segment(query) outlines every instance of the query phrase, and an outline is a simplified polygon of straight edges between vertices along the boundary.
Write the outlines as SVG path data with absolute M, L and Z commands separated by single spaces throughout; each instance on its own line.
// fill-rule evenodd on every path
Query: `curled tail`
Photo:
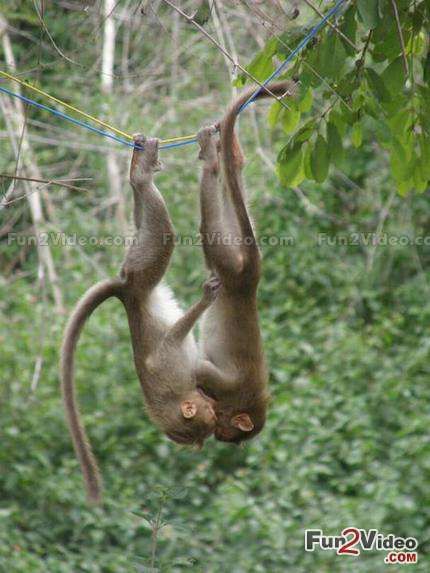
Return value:
M 80 413 L 76 400 L 74 384 L 74 356 L 79 336 L 86 321 L 95 309 L 107 299 L 114 296 L 121 298 L 123 283 L 118 279 L 109 279 L 96 284 L 89 289 L 78 302 L 69 319 L 64 334 L 61 353 L 61 381 L 63 397 L 68 423 L 76 454 L 80 462 L 86 486 L 88 498 L 92 503 L 101 503 L 101 479 L 96 460 L 93 453 L 84 428 L 80 419 Z
M 225 182 L 232 196 L 239 221 L 246 236 L 253 237 L 254 235 L 251 222 L 250 222 L 241 188 L 241 184 L 239 178 L 239 171 L 243 163 L 243 159 L 241 149 L 235 133 L 235 127 L 236 119 L 242 107 L 258 88 L 251 86 L 240 95 L 237 99 L 232 102 L 220 124 L 220 151 L 224 172 Z M 261 91 L 257 94 L 256 99 L 267 98 L 273 94 L 280 97 L 288 92 L 293 96 L 295 92 L 295 86 L 294 82 L 288 80 L 273 83 L 265 86 L 270 90 L 271 94 L 264 90 Z
M 226 113 L 220 123 L 221 154 L 224 161 L 227 165 L 234 151 L 235 142 L 234 130 L 237 117 L 242 107 L 257 90 L 256 86 L 250 86 L 231 103 Z M 255 99 L 259 99 L 272 97 L 272 94 L 279 97 L 283 95 L 287 95 L 294 96 L 296 92 L 296 84 L 290 79 L 270 84 L 266 86 L 270 92 L 263 90 L 258 92 Z

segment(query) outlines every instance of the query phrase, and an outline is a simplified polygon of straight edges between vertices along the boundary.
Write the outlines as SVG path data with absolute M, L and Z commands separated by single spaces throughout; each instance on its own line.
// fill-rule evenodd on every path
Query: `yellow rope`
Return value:
M 16 82 L 24 87 L 33 91 L 47 98 L 84 117 L 104 127 L 113 132 L 130 140 L 134 139 L 132 135 L 120 130 L 105 122 L 51 95 L 39 88 L 4 71 L 0 70 L 0 75 L 8 79 Z M 195 138 L 196 134 L 185 136 L 183 136 L 161 140 L 160 141 L 161 144 L 173 143 L 175 142 L 184 141 Z

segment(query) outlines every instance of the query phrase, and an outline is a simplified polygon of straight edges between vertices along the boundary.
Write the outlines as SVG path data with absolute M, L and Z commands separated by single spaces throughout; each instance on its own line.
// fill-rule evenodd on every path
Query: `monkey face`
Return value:
M 186 395 L 182 402 L 171 410 L 169 418 L 165 423 L 164 430 L 167 436 L 177 443 L 187 445 L 193 445 L 202 446 L 205 439 L 212 435 L 215 429 L 217 420 L 212 401 L 197 391 L 192 391 Z
M 189 399 L 183 403 L 187 402 L 191 407 L 193 411 L 192 417 L 200 420 L 210 428 L 211 428 L 211 434 L 215 428 L 217 419 L 214 408 L 215 401 L 207 396 L 202 391 L 198 390 L 193 392 Z M 185 418 L 184 410 L 182 409 Z
M 241 432 L 230 426 L 225 427 L 217 426 L 215 429 L 214 435 L 217 440 L 225 442 L 237 442 L 242 440 Z

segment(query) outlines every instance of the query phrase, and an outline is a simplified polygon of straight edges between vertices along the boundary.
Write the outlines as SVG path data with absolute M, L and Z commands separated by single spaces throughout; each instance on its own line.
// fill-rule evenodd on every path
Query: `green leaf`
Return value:
M 274 128 L 278 122 L 280 114 L 283 109 L 283 108 L 280 103 L 281 102 L 275 101 L 270 107 L 268 114 L 268 123 L 269 127 Z
M 397 98 L 398 96 L 402 94 L 406 79 L 403 64 L 402 58 L 398 57 L 393 61 L 391 62 L 380 76 L 382 80 L 384 85 L 390 93 L 393 98 Z
M 390 102 L 391 98 L 390 94 L 385 86 L 383 81 L 381 77 L 371 68 L 366 68 L 366 73 L 369 85 L 377 100 L 381 102 Z
M 413 179 L 415 188 L 418 192 L 422 192 L 426 190 L 428 181 L 428 176 L 427 178 L 425 171 L 424 173 L 422 162 L 422 158 L 417 156 L 414 161 L 412 168 Z
M 412 29 L 413 35 L 417 35 L 426 24 L 424 12 L 424 2 L 419 6 L 414 6 L 414 9 L 412 17 Z M 427 0 L 428 5 L 430 5 Z
M 272 60 L 273 56 L 276 54 L 278 43 L 277 38 L 273 37 L 266 44 L 262 51 L 260 51 L 248 65 L 246 68 L 248 72 L 258 79 L 260 81 L 264 81 L 273 72 L 274 68 Z M 243 87 L 247 80 L 247 76 L 244 74 L 240 74 L 233 82 L 234 87 Z
M 410 127 L 412 119 L 411 112 L 407 109 L 400 109 L 397 113 L 387 118 L 386 122 L 387 122 L 393 135 L 401 140 L 406 130 Z
M 406 181 L 401 181 L 397 182 L 397 190 L 400 196 L 405 197 L 414 187 L 414 181 L 413 179 L 409 179 Z
M 316 121 L 313 119 L 311 119 L 305 123 L 297 132 L 294 137 L 295 142 L 300 142 L 302 143 L 308 140 L 312 136 L 315 131 Z
M 341 134 L 342 138 L 345 134 L 346 129 L 348 125 L 352 126 L 357 120 L 359 116 L 359 112 L 353 111 L 344 105 L 339 108 L 338 115 L 339 119 L 340 118 L 339 122 L 335 121 L 334 122 L 337 126 L 340 134 Z
M 409 39 L 405 47 L 405 51 L 407 55 L 411 55 L 418 56 L 422 55 L 427 45 L 427 41 L 426 37 L 421 34 L 415 35 L 417 36 L 410 35 Z
M 310 111 L 312 107 L 313 100 L 313 96 L 312 89 L 308 88 L 305 92 L 303 96 L 299 101 L 298 104 L 298 108 L 302 113 L 306 113 Z
M 423 78 L 424 82 L 428 84 L 430 79 L 430 48 L 427 53 L 427 55 L 423 64 Z
M 304 153 L 303 164 L 304 172 L 306 179 L 310 180 L 314 179 L 312 172 L 311 163 L 312 147 L 310 142 L 309 141 L 306 145 Z
M 318 51 L 318 57 L 316 65 L 317 70 L 322 77 L 335 79 L 341 77 L 346 60 L 346 53 L 342 43 L 337 33 L 330 31 L 326 35 L 324 40 Z
M 339 167 L 342 162 L 343 156 L 343 150 L 342 141 L 337 128 L 334 123 L 328 123 L 327 128 L 327 140 L 331 158 L 334 164 Z
M 296 143 L 293 145 L 287 145 L 281 150 L 278 156 L 277 173 L 282 184 L 288 186 L 292 184 L 300 173 L 303 168 L 302 165 L 303 161 L 302 144 Z
M 240 74 L 232 81 L 232 85 L 235 87 L 241 88 L 246 85 L 247 76 L 244 74 Z
M 390 17 L 385 17 L 382 24 L 380 25 L 374 30 L 372 38 L 374 44 L 374 48 L 372 54 L 374 61 L 384 61 L 385 59 L 392 60 L 396 58 L 399 54 L 400 49 L 398 33 L 395 19 L 391 12 Z
M 262 81 L 266 79 L 274 70 L 274 66 L 272 60 L 273 57 L 276 52 L 276 48 L 278 42 L 276 38 L 271 38 L 267 43 L 263 50 L 255 57 L 247 67 L 247 71 L 259 80 Z
M 358 90 L 354 92 L 351 103 L 350 104 L 353 111 L 356 112 L 362 109 L 365 104 L 368 97 L 362 90 Z
M 352 128 L 351 137 L 351 141 L 354 147 L 357 148 L 361 146 L 362 142 L 362 128 L 360 123 L 356 122 L 353 126 Z
M 326 179 L 328 172 L 330 158 L 329 149 L 326 141 L 322 135 L 318 135 L 311 157 L 311 168 L 314 180 L 320 183 Z
M 368 30 L 373 29 L 377 26 L 379 21 L 378 4 L 378 0 L 357 0 L 357 4 L 358 12 L 363 23 L 363 24 Z
M 196 22 L 200 25 L 203 26 L 209 21 L 211 14 L 211 10 L 210 5 L 208 0 L 202 0 L 193 18 L 195 22 Z
M 418 92 L 420 96 L 420 106 L 419 115 L 420 121 L 424 129 L 428 132 L 430 132 L 430 88 L 424 85 L 418 87 Z
M 397 182 L 404 182 L 410 179 L 411 175 L 409 167 L 408 157 L 405 149 L 397 140 L 393 140 L 391 147 L 390 157 L 390 161 L 392 173 Z
M 341 137 L 344 137 L 346 132 L 347 127 L 347 123 L 341 114 L 335 110 L 331 110 L 329 117 L 329 122 L 334 124 L 336 126 L 339 133 Z
M 300 120 L 301 115 L 299 110 L 290 104 L 290 110 L 283 110 L 282 117 L 282 124 L 283 128 L 286 133 L 290 133 L 295 130 Z
M 260 81 L 264 81 L 274 70 L 274 66 L 271 59 L 267 57 L 264 53 L 260 53 L 255 60 L 251 65 L 247 67 L 247 71 Z
M 347 37 L 355 44 L 356 39 L 356 35 L 357 23 L 355 17 L 356 11 L 355 7 L 351 5 L 348 9 L 344 15 L 342 24 L 340 28 L 343 34 Z M 353 47 L 341 37 L 345 50 L 348 55 L 355 55 L 355 51 Z
M 423 178 L 430 181 L 430 138 L 424 134 L 421 134 L 418 139 L 420 152 L 420 166 Z

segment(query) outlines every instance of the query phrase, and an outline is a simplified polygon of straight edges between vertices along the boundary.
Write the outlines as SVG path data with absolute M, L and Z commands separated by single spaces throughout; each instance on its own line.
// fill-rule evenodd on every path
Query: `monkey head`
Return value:
M 216 415 L 214 409 L 214 400 L 208 397 L 198 390 L 194 390 L 185 395 L 177 407 L 170 410 L 169 418 L 164 425 L 165 433 L 169 438 L 177 443 L 181 444 L 202 446 L 206 438 L 213 434 L 216 424 Z
M 267 404 L 268 398 L 262 398 L 260 402 L 251 408 L 240 408 L 237 410 L 227 407 L 224 410 L 221 403 L 216 409 L 217 421 L 214 435 L 216 439 L 220 441 L 239 444 L 244 441 L 251 439 L 261 432 L 265 424 Z

